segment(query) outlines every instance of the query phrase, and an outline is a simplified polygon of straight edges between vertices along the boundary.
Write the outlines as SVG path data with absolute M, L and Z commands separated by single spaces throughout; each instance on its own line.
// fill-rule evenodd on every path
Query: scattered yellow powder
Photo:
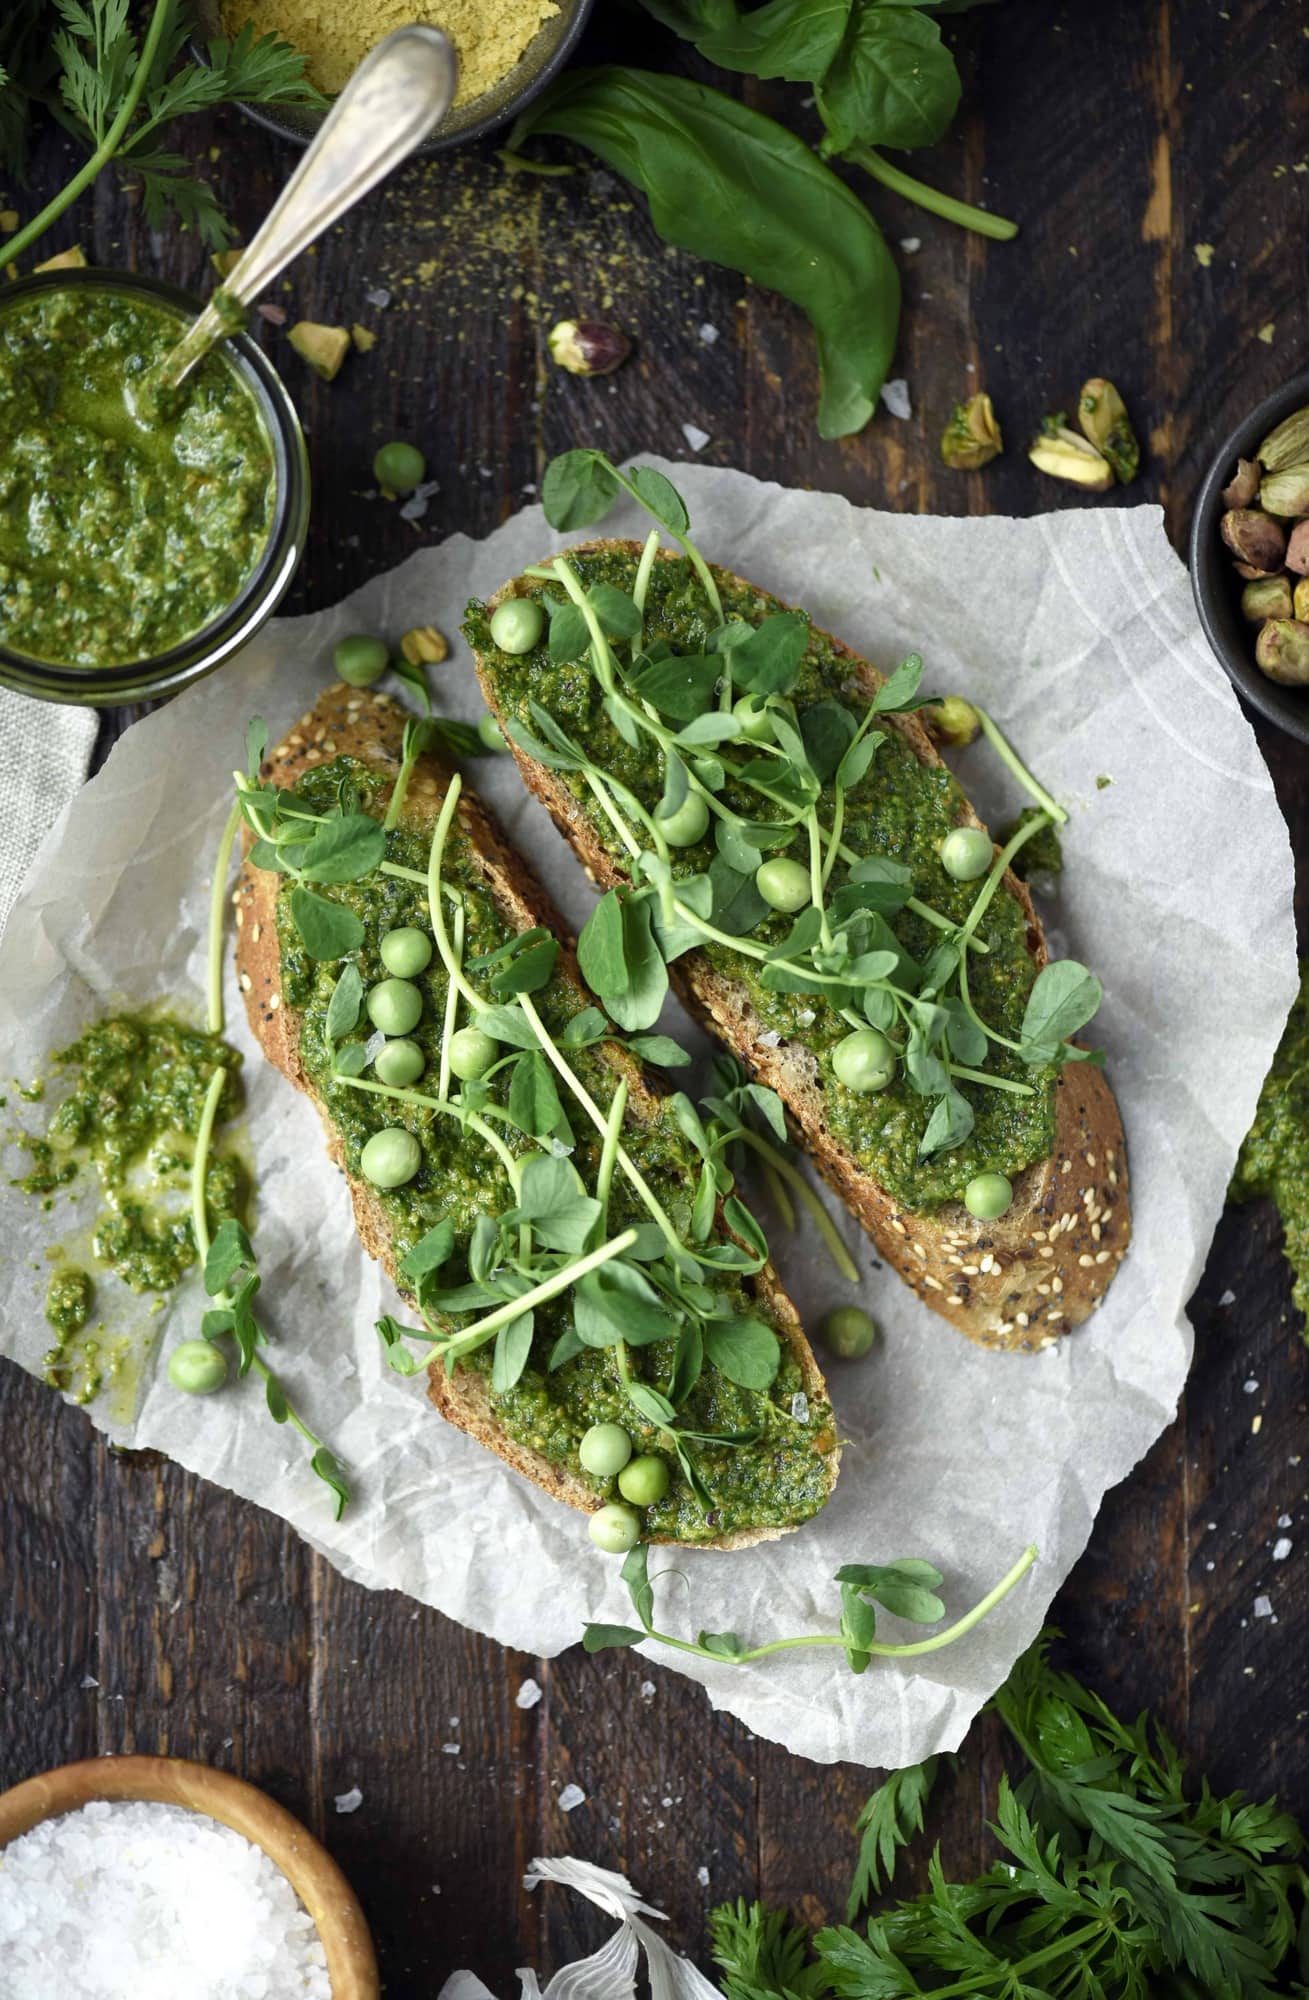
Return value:
M 1271 345 L 1275 339 L 1276 323 L 1271 321 L 1266 323 L 1258 330 L 1257 337 L 1262 343 Z
M 559 12 L 556 0 L 220 0 L 224 30 L 233 35 L 248 21 L 259 34 L 275 33 L 304 53 L 311 81 L 328 95 L 338 94 L 361 59 L 384 35 L 413 22 L 441 27 L 454 42 L 460 64 L 455 104 L 460 106 L 482 96 L 513 69 L 544 22 Z
M 1197 261 L 1202 267 L 1207 268 L 1211 266 L 1214 255 L 1214 245 L 1207 243 L 1199 243 L 1194 246 L 1194 254 Z

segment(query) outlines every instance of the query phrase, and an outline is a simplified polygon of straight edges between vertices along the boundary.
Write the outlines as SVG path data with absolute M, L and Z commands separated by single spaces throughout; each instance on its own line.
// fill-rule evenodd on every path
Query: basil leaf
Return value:
M 620 489 L 614 475 L 599 454 L 578 448 L 550 461 L 544 478 L 541 498 L 546 520 L 555 530 L 568 531 L 593 525 L 609 511 Z M 517 145 L 516 136 L 510 139 L 511 148 Z
M 808 78 L 819 84 L 820 109 L 837 148 L 843 149 L 856 142 L 871 146 L 910 149 L 934 144 L 948 128 L 961 98 L 961 84 L 955 60 L 943 43 L 936 23 L 916 7 L 878 5 L 876 0 L 856 0 L 849 27 L 826 74 Z
M 534 1314 L 530 1310 L 500 1327 L 496 1333 L 491 1372 L 492 1393 L 503 1395 L 509 1393 L 520 1379 L 530 1356 L 533 1336 Z
M 821 379 L 819 431 L 826 438 L 851 434 L 870 420 L 894 349 L 901 294 L 896 266 L 868 210 L 799 136 L 718 91 L 680 77 L 613 67 L 568 70 L 517 120 L 508 145 L 518 151 L 530 136 L 553 133 L 584 145 L 649 196 L 653 225 L 666 242 L 745 274 L 802 307 L 815 328 Z M 571 468 L 545 484 L 546 516 L 556 527 L 581 527 L 602 516 L 594 475 Z
M 291 891 L 289 902 L 291 916 L 309 957 L 322 962 L 338 960 L 359 949 L 365 938 L 364 926 L 355 913 L 343 906 L 329 901 L 297 884 Z
M 385 858 L 385 835 L 380 823 L 366 814 L 358 813 L 320 821 L 300 858 L 299 869 L 307 880 L 324 884 L 340 884 L 356 880 L 376 869 Z
M 330 1043 L 338 1042 L 353 1030 L 359 1020 L 363 999 L 363 983 L 357 967 L 351 962 L 345 966 L 334 987 L 325 1020 L 325 1032 Z
M 400 1276 L 416 1280 L 444 1264 L 452 1253 L 455 1239 L 454 1225 L 449 1218 L 442 1218 L 408 1251 L 397 1267 Z
M 720 67 L 764 79 L 815 83 L 822 79 L 840 50 L 852 9 L 852 0 L 767 0 L 767 3 L 694 37 L 703 56 Z

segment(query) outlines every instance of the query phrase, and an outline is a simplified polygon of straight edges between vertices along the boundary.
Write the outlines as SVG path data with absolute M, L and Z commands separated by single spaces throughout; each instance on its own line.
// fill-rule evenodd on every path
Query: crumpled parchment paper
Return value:
M 838 1210 L 884 1336 L 868 1360 L 829 1369 L 846 1447 L 833 1502 L 799 1532 L 744 1553 L 680 1555 L 689 1588 L 665 1587 L 665 1629 L 733 1629 L 756 1639 L 835 1627 L 839 1564 L 927 1554 L 942 1567 L 950 1616 L 966 1610 L 1033 1540 L 1041 1561 L 1007 1601 L 960 1644 L 902 1667 L 882 1661 L 856 1679 L 837 1650 L 777 1657 L 747 1668 L 662 1655 L 755 1730 L 811 1758 L 896 1766 L 954 1745 L 1040 1625 L 1051 1598 L 1086 1543 L 1103 1491 L 1126 1475 L 1173 1416 L 1191 1353 L 1185 1310 L 1296 984 L 1290 844 L 1251 730 L 1199 634 L 1186 581 L 1156 509 L 1070 511 L 1030 520 L 889 516 L 719 469 L 666 465 L 688 500 L 698 541 L 711 556 L 796 603 L 884 667 L 920 649 L 932 690 L 973 694 L 991 709 L 1070 812 L 1063 885 L 1049 913 L 1052 944 L 1098 970 L 1108 995 L 1095 1027 L 1124 1113 L 1133 1183 L 1135 1242 L 1101 1312 L 1038 1357 L 976 1351 L 875 1262 L 868 1239 Z M 259 1175 L 256 1238 L 277 1369 L 350 1470 L 357 1497 L 338 1526 L 291 1433 L 272 1427 L 253 1382 L 206 1401 L 173 1393 L 157 1356 L 196 1328 L 201 1302 L 193 1279 L 155 1320 L 112 1279 L 99 1288 L 118 1325 L 159 1335 L 132 1414 L 95 1402 L 90 1417 L 124 1443 L 150 1446 L 282 1514 L 350 1578 L 403 1590 L 509 1645 L 550 1656 L 577 1640 L 586 1618 L 628 1619 L 617 1562 L 593 1554 L 582 1523 L 435 1416 L 421 1387 L 386 1372 L 372 1322 L 396 1301 L 356 1242 L 344 1183 L 325 1160 L 316 1113 L 256 1052 L 228 968 L 229 1033 L 247 1053 L 247 1139 Z M 346 632 L 436 623 L 456 644 L 436 680 L 447 711 L 472 719 L 481 706 L 458 625 L 462 607 L 559 543 L 533 506 L 479 544 L 458 536 L 420 552 L 331 612 L 275 623 L 236 661 L 130 731 L 45 840 L 0 948 L 0 1042 L 9 1072 L 26 1080 L 97 1011 L 168 998 L 201 1022 L 208 879 L 246 717 L 261 710 L 278 738 L 330 679 L 330 645 Z M 53 1217 L 7 1185 L 0 1189 L 0 1347 L 32 1371 L 41 1369 L 46 1247 L 94 1215 L 62 1199 Z M 575 927 L 593 892 L 506 757 L 470 769 Z M 808 1231 L 789 1240 L 772 1229 L 784 1274 L 808 1324 L 849 1294 Z M 980 810 L 998 825 L 1025 802 L 980 744 L 955 761 Z

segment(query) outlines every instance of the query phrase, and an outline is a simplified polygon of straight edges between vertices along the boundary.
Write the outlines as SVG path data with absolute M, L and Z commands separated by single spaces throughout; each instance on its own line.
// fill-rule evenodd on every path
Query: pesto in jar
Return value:
M 830 1408 L 803 1395 L 800 1368 L 784 1340 L 778 1376 L 765 1392 L 740 1388 L 708 1364 L 677 1412 L 679 1427 L 699 1433 L 759 1433 L 748 1445 L 695 1443 L 696 1462 L 714 1501 L 703 1511 L 659 1427 L 646 1423 L 625 1394 L 614 1349 L 586 1347 L 552 1369 L 553 1349 L 573 1322 L 568 1292 L 537 1307 L 530 1360 L 511 1391 L 490 1389 L 491 1347 L 483 1348 L 461 1363 L 486 1375 L 494 1414 L 509 1436 L 586 1480 L 577 1455 L 580 1438 L 593 1423 L 618 1422 L 632 1437 L 634 1451 L 666 1455 L 671 1475 L 667 1496 L 643 1511 L 649 1538 L 704 1543 L 743 1528 L 795 1525 L 819 1510 L 829 1494 L 831 1475 L 825 1456 L 835 1442 Z M 406 1185 L 369 1191 L 388 1219 L 396 1263 L 444 1217 L 455 1227 L 457 1266 L 478 1214 L 498 1215 L 515 1205 L 508 1175 L 477 1135 L 433 1110 L 354 1088 L 337 1070 L 327 1029 L 327 1012 L 343 966 L 310 958 L 289 913 L 289 884 L 283 877 L 277 904 L 282 1001 L 300 1014 L 298 1054 L 341 1142 L 344 1166 L 357 1180 L 364 1146 L 381 1129 L 401 1124 L 419 1140 L 422 1164 Z M 432 934 L 425 888 L 429 840 L 401 826 L 387 836 L 387 862 L 418 872 L 419 882 L 380 872 L 342 886 L 315 885 L 315 893 L 351 909 L 364 925 L 364 943 L 351 957 L 366 989 L 387 976 L 379 945 L 386 932 L 411 926 Z M 662 1099 L 646 1121 L 629 1110 L 622 1141 L 683 1241 L 689 1240 L 698 1161 Z M 441 880 L 463 899 L 466 961 L 499 948 L 517 933 L 491 893 L 476 855 L 456 822 L 446 847 Z M 352 806 L 380 816 L 385 783 L 355 759 L 339 756 L 300 777 L 295 803 L 314 812 L 331 811 L 347 793 Z M 412 1035 L 427 1057 L 427 1073 L 413 1088 L 431 1094 L 435 1089 L 448 987 L 439 953 L 415 979 L 425 1005 Z M 560 970 L 531 997 L 555 1040 L 588 998 Z M 560 1094 L 573 1131 L 568 1155 L 588 1188 L 595 1183 L 601 1140 L 566 1091 Z M 736 1273 L 705 1275 L 728 1309 L 779 1326 L 768 1301 Z M 597 1046 L 567 1050 L 569 1064 L 595 1099 L 608 1103 L 616 1074 Z M 630 1365 L 636 1377 L 652 1385 L 667 1381 L 675 1347 L 673 1338 L 631 1348 Z M 628 1180 L 617 1175 L 610 1195 L 609 1227 L 614 1232 L 649 1220 Z M 503 1124 L 500 1134 L 515 1156 L 536 1150 L 534 1142 Z M 503 1107 L 511 1084 L 504 1070 L 487 1083 L 491 1101 Z M 372 1031 L 365 1014 L 344 1043 L 367 1043 Z M 613 1493 L 612 1480 L 588 1480 L 598 1499 Z
M 1050 1154 L 1054 1141 L 1054 1068 L 1028 1067 L 1002 1042 L 990 1044 L 987 1073 L 1033 1089 L 1022 1095 L 965 1081 L 957 1085 L 975 1114 L 973 1129 L 961 1144 L 919 1158 L 932 1103 L 909 1087 L 901 1063 L 890 1085 L 874 1094 L 847 1089 L 833 1074 L 829 1055 L 851 1026 L 820 995 L 774 991 L 760 983 L 757 962 L 716 941 L 697 948 L 715 972 L 745 987 L 763 1035 L 800 1044 L 817 1059 L 826 1126 L 838 1143 L 907 1210 L 929 1212 L 961 1197 L 970 1179 L 990 1171 L 1013 1177 Z M 952 924 L 964 922 L 980 884 L 954 881 L 941 866 L 939 847 L 965 811 L 964 794 L 947 767 L 923 763 L 892 721 L 865 777 L 844 795 L 844 841 L 861 856 L 884 857 L 910 868 L 914 894 Z M 495 647 L 485 605 L 469 605 L 464 630 L 506 714 L 531 729 L 528 701 L 539 702 L 606 774 L 623 783 L 652 814 L 664 787 L 661 760 L 646 737 L 631 746 L 614 729 L 588 663 L 554 664 L 545 641 L 517 656 Z M 1029 948 L 1027 915 L 1018 897 L 1003 886 L 988 908 L 981 929 L 988 951 L 968 956 L 970 992 L 978 1014 L 999 1033 L 1017 1043 L 1037 969 Z M 675 557 L 654 562 L 644 608 L 643 643 L 646 652 L 663 640 L 678 656 L 708 653 L 715 623 L 688 560 Z M 860 716 L 866 704 L 853 695 L 850 658 L 826 634 L 813 630 L 792 698 L 802 732 L 806 711 L 820 702 L 842 702 Z M 569 551 L 569 561 L 584 589 L 606 583 L 631 596 L 636 560 L 622 550 Z M 631 862 L 580 771 L 560 769 L 551 775 L 570 792 L 593 833 L 625 876 Z M 725 619 L 757 624 L 782 607 L 767 594 L 714 567 Z M 890 920 L 898 944 L 914 961 L 925 961 L 942 933 L 905 908 Z M 673 852 L 673 875 L 678 879 L 705 873 L 716 858 L 712 829 L 701 842 Z M 760 794 L 728 779 L 719 796 L 747 819 L 779 818 Z M 749 929 L 751 942 L 771 949 L 786 937 L 794 918 L 772 912 Z M 518 589 L 562 599 L 562 586 L 524 578 Z
M 1281 1216 L 1285 1234 L 1285 1254 L 1294 1274 L 1293 1299 L 1300 1312 L 1309 1320 L 1309 960 L 1301 961 L 1301 989 L 1291 1009 L 1274 1061 L 1262 1087 L 1254 1121 L 1241 1147 L 1230 1188 L 1231 1199 L 1241 1202 L 1260 1196 L 1272 1198 Z
M 186 322 L 176 308 L 144 294 L 87 285 L 38 292 L 0 308 L 0 645 L 30 658 L 94 669 L 152 659 L 196 636 L 241 595 L 265 551 L 275 510 L 276 478 L 272 445 L 253 394 L 228 357 L 214 351 L 203 360 L 165 413 L 151 395 L 151 372 L 173 346 Z

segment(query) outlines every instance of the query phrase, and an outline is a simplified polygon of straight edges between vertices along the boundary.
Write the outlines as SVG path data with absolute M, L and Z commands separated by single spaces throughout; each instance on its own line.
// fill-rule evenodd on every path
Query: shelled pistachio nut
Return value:
M 954 469 L 981 469 L 1004 450 L 1002 436 L 989 394 L 979 391 L 964 401 L 955 403 L 953 414 L 941 437 L 941 456 L 945 464 Z
M 1039 470 L 1092 491 L 1105 491 L 1114 484 L 1114 472 L 1108 461 L 1093 444 L 1070 429 L 1058 417 L 1046 418 L 1042 432 L 1029 449 L 1029 459 Z
M 1128 483 L 1137 475 L 1140 462 L 1140 449 L 1121 396 L 1114 384 L 1105 378 L 1091 378 L 1083 385 L 1078 404 L 1078 419 L 1085 437 L 1109 463 L 1119 483 Z
M 1268 472 L 1277 472 L 1309 460 L 1309 405 L 1292 412 L 1265 437 L 1258 450 L 1258 459 Z
M 404 659 L 412 665 L 441 663 L 448 657 L 449 649 L 448 643 L 443 634 L 433 626 L 411 628 L 403 634 L 400 641 L 400 650 Z
M 1309 462 L 1300 462 L 1268 474 L 1261 483 L 1259 494 L 1259 504 L 1266 512 L 1285 518 L 1309 515 Z
M 1243 509 L 1252 506 L 1257 498 L 1261 475 L 1259 466 L 1254 460 L 1238 459 L 1236 472 L 1221 496 L 1225 509 Z
M 1271 680 L 1288 685 L 1309 685 L 1309 624 L 1295 619 L 1270 619 L 1261 628 L 1256 643 L 1256 663 Z
M 1242 614 L 1253 623 L 1260 624 L 1269 619 L 1284 619 L 1293 616 L 1293 596 L 1290 578 L 1283 574 L 1273 577 L 1252 580 L 1245 585 L 1241 597 Z
M 1224 513 L 1219 529 L 1227 546 L 1244 567 L 1241 573 L 1253 577 L 1275 575 L 1283 566 L 1287 536 L 1280 523 L 1256 509 L 1237 509 Z

